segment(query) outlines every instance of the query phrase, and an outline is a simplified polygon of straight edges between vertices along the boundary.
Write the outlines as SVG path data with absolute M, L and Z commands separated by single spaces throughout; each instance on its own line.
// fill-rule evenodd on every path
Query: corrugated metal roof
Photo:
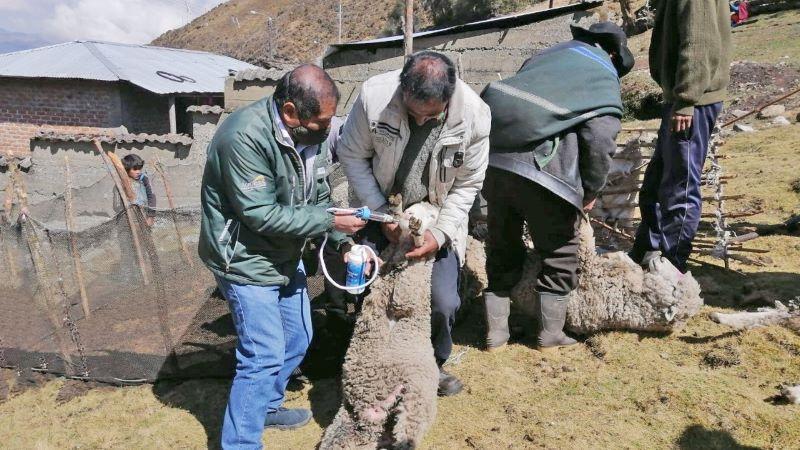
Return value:
M 189 146 L 194 142 L 190 136 L 182 134 L 129 134 L 125 133 L 117 134 L 107 134 L 99 133 L 95 134 L 85 133 L 62 133 L 45 129 L 40 129 L 35 132 L 33 138 L 38 140 L 58 142 L 91 142 L 95 140 L 105 143 L 163 143 L 178 144 Z
M 602 5 L 604 0 L 584 0 L 582 2 L 555 8 L 509 15 L 444 28 L 414 33 L 414 38 L 447 35 L 472 31 L 520 26 L 541 21 L 574 12 L 586 10 Z M 403 35 L 352 42 L 329 45 L 326 56 L 339 50 L 365 48 L 389 47 L 403 45 Z
M 273 69 L 256 68 L 254 69 L 248 69 L 237 72 L 234 76 L 235 81 L 251 81 L 255 80 L 264 81 L 276 81 L 283 77 L 290 69 L 279 69 L 271 68 Z
M 74 41 L 45 47 L 0 55 L 0 77 L 47 78 L 62 78 L 107 81 L 127 81 L 151 92 L 161 94 L 215 93 L 224 91 L 224 81 L 231 70 L 239 71 L 258 67 L 226 56 L 204 52 L 149 46 L 90 41 Z
M 217 115 L 221 114 L 226 111 L 223 107 L 216 105 L 192 105 L 187 108 L 187 112 L 193 112 L 203 114 L 217 114 Z

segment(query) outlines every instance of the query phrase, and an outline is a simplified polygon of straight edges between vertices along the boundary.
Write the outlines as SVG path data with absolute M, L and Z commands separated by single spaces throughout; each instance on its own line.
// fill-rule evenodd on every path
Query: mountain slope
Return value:
M 336 42 L 338 37 L 338 0 L 232 0 L 218 6 L 185 26 L 165 33 L 153 41 L 153 45 L 209 51 L 226 55 L 262 66 L 281 63 L 311 62 L 320 57 L 329 43 Z M 342 41 L 350 41 L 375 37 L 383 31 L 396 4 L 396 0 L 343 0 Z M 270 27 L 268 18 L 272 18 Z

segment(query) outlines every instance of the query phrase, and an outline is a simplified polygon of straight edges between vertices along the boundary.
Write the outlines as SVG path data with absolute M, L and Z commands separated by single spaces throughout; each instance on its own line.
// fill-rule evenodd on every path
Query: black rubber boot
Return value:
M 506 345 L 510 337 L 509 324 L 508 324 L 510 312 L 510 298 L 507 292 L 492 292 L 487 290 L 483 293 L 485 309 L 485 319 L 487 328 L 486 343 L 486 350 L 491 351 L 498 350 Z
M 537 337 L 537 348 L 542 351 L 576 344 L 578 342 L 566 335 L 563 330 L 565 324 L 567 305 L 568 301 L 567 296 L 561 296 L 549 293 L 538 293 L 536 303 L 536 314 L 538 322 Z
M 455 395 L 459 393 L 463 390 L 463 383 L 458 378 L 439 367 L 439 378 L 437 394 L 442 397 Z

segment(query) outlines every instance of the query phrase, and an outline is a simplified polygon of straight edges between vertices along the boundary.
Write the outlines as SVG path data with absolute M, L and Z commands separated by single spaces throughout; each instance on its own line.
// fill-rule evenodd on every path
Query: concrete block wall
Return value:
M 450 57 L 457 66 L 460 78 L 469 84 L 476 92 L 480 92 L 489 82 L 511 76 L 519 69 L 524 61 L 537 52 L 557 43 L 572 39 L 568 23 L 586 16 L 586 11 L 557 17 L 532 24 L 510 28 L 482 30 L 441 36 L 416 38 L 414 42 L 415 51 L 428 49 L 438 51 Z M 359 94 L 361 83 L 370 77 L 384 72 L 401 69 L 404 60 L 402 45 L 390 47 L 367 49 L 342 49 L 323 58 L 323 66 L 338 83 L 342 95 L 337 114 L 346 114 Z
M 115 84 L 106 82 L 78 80 L 24 79 L 2 78 L 0 82 L 0 154 L 24 155 L 30 152 L 30 140 L 36 129 L 44 125 L 64 133 L 83 132 L 96 127 L 106 128 L 119 126 L 121 122 L 121 99 Z

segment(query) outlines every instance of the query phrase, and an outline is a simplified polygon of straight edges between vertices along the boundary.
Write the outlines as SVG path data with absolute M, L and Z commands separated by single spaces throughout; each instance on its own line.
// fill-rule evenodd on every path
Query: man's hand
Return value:
M 596 197 L 589 201 L 585 200 L 584 198 L 583 205 L 583 210 L 587 212 L 593 209 L 596 203 L 597 198 Z
M 386 238 L 392 243 L 398 243 L 401 235 L 401 230 L 397 222 L 392 223 L 382 222 L 380 226 L 383 233 Z
M 365 269 L 365 275 L 370 276 L 375 266 L 375 260 L 370 258 Z M 342 251 L 341 254 L 342 259 L 346 266 L 348 257 L 347 253 L 351 250 L 348 249 L 347 251 Z M 377 260 L 378 265 L 381 266 L 385 263 L 379 256 Z
M 681 133 L 686 131 L 690 129 L 692 124 L 692 116 L 676 113 L 674 113 L 672 117 L 671 124 L 671 129 L 673 133 Z
M 424 236 L 424 241 L 422 246 L 416 248 L 409 252 L 405 255 L 407 259 L 425 259 L 434 255 L 439 249 L 438 243 L 432 233 L 427 229 Z
M 343 213 L 345 214 L 334 214 L 334 222 L 333 226 L 335 230 L 342 232 L 349 235 L 353 234 L 362 229 L 367 223 L 367 222 L 350 214 Z

